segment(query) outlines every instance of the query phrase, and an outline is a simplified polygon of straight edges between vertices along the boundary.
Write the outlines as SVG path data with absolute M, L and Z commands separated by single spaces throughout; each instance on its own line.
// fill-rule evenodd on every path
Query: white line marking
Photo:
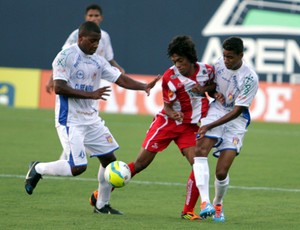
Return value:
M 229 186 L 230 189 L 247 190 L 265 191 L 269 191 L 288 192 L 296 192 L 296 193 L 300 192 L 300 189 L 287 189 L 283 188 L 265 187 L 258 187 L 238 186 Z M 187 185 L 182 183 L 162 182 L 144 181 L 140 181 L 133 180 L 129 183 L 141 184 L 150 185 L 172 186 L 185 186 Z M 65 180 L 84 181 L 90 181 L 97 182 L 97 180 L 92 178 L 69 177 L 58 177 L 52 176 L 54 177 L 48 176 L 44 176 L 42 177 L 46 179 L 59 180 Z M 25 179 L 25 175 L 2 174 L 1 175 L 0 173 L 0 178 L 20 178 Z

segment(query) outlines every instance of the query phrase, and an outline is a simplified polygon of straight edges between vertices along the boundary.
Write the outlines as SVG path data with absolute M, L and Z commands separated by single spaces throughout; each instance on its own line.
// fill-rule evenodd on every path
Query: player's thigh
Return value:
M 172 141 L 176 138 L 177 134 L 173 132 L 177 128 L 174 121 L 163 116 L 156 116 L 150 127 L 147 132 L 143 142 L 142 147 L 150 152 L 160 152 L 164 150 L 170 143 Z

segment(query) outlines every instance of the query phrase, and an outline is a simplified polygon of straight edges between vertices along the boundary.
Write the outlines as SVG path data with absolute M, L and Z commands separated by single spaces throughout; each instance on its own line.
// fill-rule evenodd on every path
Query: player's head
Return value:
M 191 37 L 189 36 L 178 36 L 174 38 L 173 39 L 168 46 L 168 50 L 167 52 L 169 57 L 182 75 L 186 76 L 190 75 L 194 68 L 194 66 L 197 61 L 198 60 L 194 42 L 193 42 Z
M 85 21 L 91 21 L 95 23 L 99 26 L 103 20 L 103 16 L 102 9 L 99 5 L 95 4 L 94 4 L 87 6 L 85 12 Z
M 225 66 L 229 69 L 235 70 L 239 68 L 242 64 L 243 53 L 244 51 L 244 47 L 242 39 L 238 37 L 230 37 L 226 39 L 225 39 L 222 46 L 223 48 L 223 52 L 224 62 Z
M 90 55 L 94 53 L 95 53 L 96 50 L 98 46 L 100 38 L 101 38 L 101 32 L 99 26 L 94 23 L 95 22 L 87 21 L 80 25 L 79 29 L 78 40 L 78 45 L 83 52 Z

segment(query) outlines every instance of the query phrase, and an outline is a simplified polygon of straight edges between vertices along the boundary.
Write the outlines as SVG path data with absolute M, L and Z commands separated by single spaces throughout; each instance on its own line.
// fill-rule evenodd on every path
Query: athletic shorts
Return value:
M 69 163 L 76 166 L 87 165 L 87 151 L 91 157 L 99 156 L 112 153 L 120 147 L 109 130 L 104 124 L 104 121 L 99 120 L 98 122 L 90 125 L 79 125 L 69 127 L 60 125 L 56 127 L 59 138 L 64 150 L 68 155 Z
M 215 138 L 218 140 L 215 146 L 213 154 L 215 157 L 219 157 L 221 152 L 224 150 L 235 150 L 238 156 L 241 149 L 243 142 L 244 136 L 247 131 L 247 127 L 249 124 L 249 119 L 240 116 L 235 119 L 220 126 L 218 126 L 206 132 L 205 137 L 211 138 Z M 211 106 L 206 117 L 201 119 L 201 126 L 206 125 L 215 121 L 225 115 L 225 114 L 221 112 L 215 108 Z
M 148 130 L 145 138 L 143 142 L 142 147 L 151 152 L 158 152 L 162 151 L 167 148 L 171 141 L 174 141 L 182 153 L 182 149 L 194 146 L 196 145 L 196 133 L 199 128 L 197 124 L 191 124 L 187 123 L 177 124 L 173 119 L 169 119 L 168 117 L 163 115 L 157 114 L 153 120 Z

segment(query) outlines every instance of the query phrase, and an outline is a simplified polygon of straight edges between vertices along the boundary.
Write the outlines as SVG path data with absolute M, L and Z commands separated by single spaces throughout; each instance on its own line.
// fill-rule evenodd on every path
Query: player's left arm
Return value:
M 209 124 L 203 126 L 199 128 L 198 132 L 196 133 L 200 134 L 199 138 L 203 137 L 207 131 L 221 125 L 226 123 L 238 117 L 244 110 L 248 108 L 249 107 L 241 106 L 234 106 L 233 110 L 228 113 L 219 119 Z
M 119 69 L 122 74 L 125 74 L 125 70 L 116 62 L 117 61 L 113 59 L 109 61 L 110 64 L 115 67 Z
M 122 73 L 115 83 L 119 86 L 127 89 L 136 90 L 142 90 L 146 92 L 148 96 L 149 94 L 150 96 L 150 91 L 160 79 L 162 77 L 159 75 L 150 82 L 148 83 L 143 83 L 139 81 L 137 81 Z

